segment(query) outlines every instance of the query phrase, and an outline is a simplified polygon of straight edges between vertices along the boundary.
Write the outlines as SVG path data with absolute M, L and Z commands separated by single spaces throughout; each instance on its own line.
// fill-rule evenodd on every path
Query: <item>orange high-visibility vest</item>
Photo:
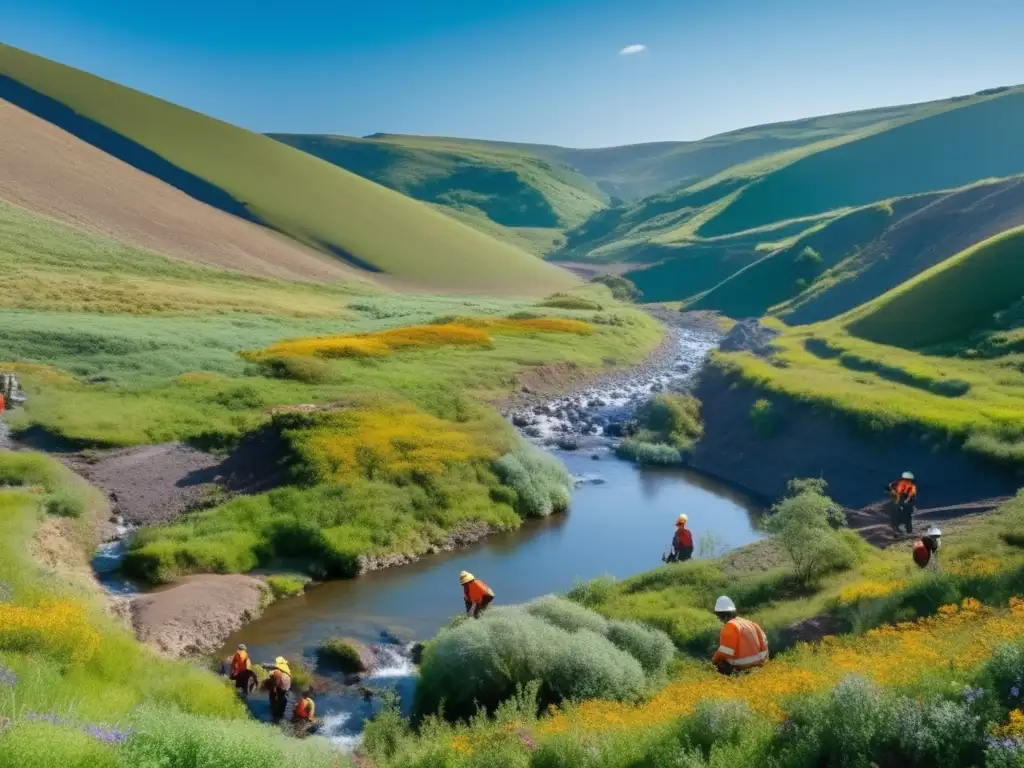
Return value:
M 893 495 L 898 501 L 902 496 L 909 500 L 916 498 L 917 492 L 916 484 L 912 481 L 905 479 L 901 479 L 893 485 Z
M 737 617 L 726 623 L 720 634 L 720 646 L 711 660 L 716 663 L 726 662 L 738 669 L 746 669 L 762 665 L 768 658 L 769 652 L 765 633 L 759 625 L 746 619 Z
M 296 705 L 293 714 L 293 719 L 298 720 L 313 720 L 315 709 L 315 704 L 311 698 L 303 697 Z
M 472 604 L 476 605 L 481 604 L 486 596 L 494 597 L 493 591 L 483 582 L 478 579 L 476 579 L 464 585 L 464 594 L 465 600 Z
M 249 656 L 246 651 L 237 651 L 234 655 L 231 662 L 231 676 L 236 677 L 242 672 L 251 668 Z

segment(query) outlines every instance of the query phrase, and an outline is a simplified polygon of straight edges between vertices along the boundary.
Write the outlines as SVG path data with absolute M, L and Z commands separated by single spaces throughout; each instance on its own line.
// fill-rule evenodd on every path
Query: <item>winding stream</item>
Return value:
M 540 521 L 528 521 L 520 530 L 495 536 L 459 551 L 429 557 L 407 566 L 369 573 L 352 580 L 331 582 L 311 589 L 304 595 L 274 603 L 263 616 L 226 641 L 223 652 L 226 657 L 243 641 L 256 661 L 268 661 L 281 654 L 291 659 L 305 657 L 312 667 L 315 650 L 324 640 L 336 636 L 351 637 L 372 644 L 380 663 L 376 672 L 364 682 L 369 686 L 395 688 L 407 706 L 415 683 L 415 671 L 399 645 L 388 645 L 382 638 L 399 638 L 404 642 L 428 639 L 463 609 L 458 571 L 466 569 L 485 580 L 497 593 L 497 605 L 519 603 L 548 593 L 565 593 L 575 582 L 607 574 L 620 579 L 657 566 L 669 545 L 677 515 L 686 511 L 696 540 L 712 533 L 718 551 L 745 545 L 762 537 L 754 527 L 759 508 L 749 499 L 705 477 L 682 469 L 641 469 L 615 458 L 606 444 L 578 452 L 554 451 L 578 481 L 569 512 Z M 530 423 L 541 428 L 536 440 L 549 443 L 574 429 L 555 414 L 571 403 L 595 397 L 604 401 L 575 424 L 586 440 L 600 440 L 602 414 L 617 412 L 651 391 L 651 382 L 659 389 L 691 374 L 714 343 L 707 335 L 680 333 L 678 361 L 647 379 L 644 385 L 635 380 L 611 385 L 618 398 L 593 390 L 556 401 L 552 414 Z M 343 746 L 354 743 L 365 719 L 376 711 L 376 700 L 366 701 L 353 690 L 317 696 L 317 710 L 324 718 L 324 734 Z M 267 704 L 254 696 L 255 713 L 260 716 Z

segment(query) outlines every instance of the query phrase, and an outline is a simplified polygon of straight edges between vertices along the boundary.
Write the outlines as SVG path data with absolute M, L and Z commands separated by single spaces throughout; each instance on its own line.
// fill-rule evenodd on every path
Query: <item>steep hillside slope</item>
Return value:
M 732 202 L 702 225 L 697 233 L 707 237 L 742 231 L 778 221 L 810 216 L 845 207 L 865 205 L 888 198 L 962 186 L 984 179 L 1024 173 L 1024 144 L 1019 140 L 1024 126 L 1024 88 L 1013 88 L 976 99 L 967 99 L 942 112 L 819 151 L 786 165 L 743 189 Z
M 137 245 L 188 261 L 239 270 L 250 274 L 289 279 L 337 280 L 366 282 L 368 273 L 260 226 L 205 204 L 19 108 L 0 100 L 0 169 L 0 198 L 61 220 Z
M 529 294 L 542 294 L 575 284 L 575 278 L 511 246 L 499 242 L 424 205 L 283 144 L 118 85 L 7 46 L 0 46 L 0 96 L 205 202 L 240 217 L 256 221 L 357 266 L 429 288 Z
M 890 226 L 879 236 L 837 264 L 804 292 L 777 310 L 787 323 L 794 325 L 813 323 L 837 316 L 871 300 L 918 274 L 969 247 L 1001 232 L 1024 224 L 1024 176 L 916 198 L 928 203 L 902 217 L 893 217 Z
M 849 333 L 876 343 L 914 349 L 967 340 L 972 335 L 992 329 L 1006 310 L 1012 310 L 1013 320 L 1021 319 L 1019 307 L 1024 299 L 1024 227 L 1018 227 L 984 241 L 935 266 L 852 313 L 846 324 Z

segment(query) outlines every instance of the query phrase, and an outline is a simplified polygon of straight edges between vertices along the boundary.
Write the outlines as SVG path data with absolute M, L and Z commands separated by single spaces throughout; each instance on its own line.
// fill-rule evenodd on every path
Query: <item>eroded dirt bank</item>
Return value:
M 926 508 L 955 506 L 1014 494 L 1023 481 L 1018 472 L 1002 470 L 951 445 L 939 443 L 909 429 L 879 434 L 856 427 L 849 418 L 812 406 L 769 395 L 778 412 L 777 426 L 768 434 L 758 431 L 750 417 L 751 406 L 766 394 L 724 374 L 720 369 L 708 364 L 700 374 L 694 394 L 701 402 L 705 431 L 689 462 L 694 469 L 745 489 L 770 501 L 783 495 L 788 481 L 795 477 L 822 477 L 829 483 L 829 494 L 847 508 L 864 508 L 884 498 L 886 485 L 906 469 L 915 472 L 920 490 L 920 506 Z

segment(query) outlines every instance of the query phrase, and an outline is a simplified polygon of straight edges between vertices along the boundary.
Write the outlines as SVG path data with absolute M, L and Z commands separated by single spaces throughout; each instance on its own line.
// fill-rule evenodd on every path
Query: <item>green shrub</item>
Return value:
M 642 293 L 633 282 L 624 277 L 617 275 L 602 275 L 592 279 L 590 282 L 602 284 L 608 287 L 616 300 L 626 302 L 638 302 L 642 297 Z
M 656 466 L 667 466 L 678 465 L 683 462 L 683 457 L 679 450 L 673 446 L 630 439 L 625 439 L 616 446 L 615 452 L 618 457 L 641 465 Z
M 659 441 L 673 446 L 681 450 L 687 450 L 694 441 L 700 438 L 703 432 L 703 427 L 700 416 L 700 402 L 690 395 L 668 394 L 655 394 L 638 412 L 638 420 L 642 427 L 658 435 Z
M 842 508 L 823 493 L 825 486 L 822 480 L 795 480 L 790 483 L 790 496 L 774 506 L 765 526 L 773 534 L 790 557 L 797 580 L 806 585 L 814 583 L 827 572 L 849 566 L 855 558 L 855 554 L 845 537 L 835 530 L 844 520 Z
M 329 383 L 334 377 L 329 364 L 321 359 L 309 356 L 290 355 L 271 356 L 260 362 L 263 367 L 273 377 L 298 381 L 310 384 L 318 384 Z
M 118 759 L 117 751 L 74 726 L 56 726 L 44 722 L 20 721 L 4 731 L 0 737 L 0 768 L 117 768 L 123 765 Z
M 514 509 L 522 518 L 540 518 L 567 509 L 571 500 L 572 480 L 563 464 L 554 457 L 521 440 L 517 449 L 495 461 L 493 467 L 495 473 L 503 484 L 516 492 Z
M 562 293 L 556 293 L 546 298 L 536 305 L 542 307 L 558 308 L 572 310 L 580 310 L 601 311 L 603 308 L 601 304 L 597 302 L 583 297 Z
M 306 586 L 310 580 L 308 577 L 293 575 L 275 575 L 265 578 L 274 598 L 279 599 L 295 596 L 304 593 Z
M 638 622 L 614 620 L 608 623 L 606 635 L 612 643 L 639 661 L 645 673 L 655 675 L 665 670 L 674 656 L 675 648 L 669 637 L 662 632 L 650 628 Z
M 557 700 L 608 699 L 622 701 L 636 701 L 643 694 L 646 682 L 644 672 L 638 660 L 616 646 L 603 636 L 588 630 L 581 630 L 570 634 L 559 643 L 547 683 Z
M 616 621 L 614 634 L 603 618 L 561 598 L 544 598 L 526 606 L 494 609 L 479 619 L 453 623 L 425 647 L 415 699 L 415 710 L 419 718 L 443 711 L 448 718 L 465 718 L 474 714 L 479 706 L 491 712 L 525 685 L 536 684 L 541 707 L 568 699 L 600 698 L 633 701 L 646 690 L 651 679 L 663 676 L 672 653 L 663 653 L 671 644 L 667 637 L 643 634 Z
M 613 597 L 617 592 L 617 583 L 613 576 L 605 575 L 586 581 L 577 581 L 567 594 L 568 599 L 590 609 L 596 609 Z
M 44 503 L 45 509 L 48 514 L 64 517 L 77 518 L 82 517 L 87 511 L 88 503 L 81 493 L 69 488 L 62 488 L 47 497 Z
M 780 422 L 778 410 L 772 402 L 763 398 L 756 401 L 751 408 L 749 416 L 754 428 L 755 432 L 765 437 L 770 436 L 776 432 Z
M 603 635 L 607 631 L 608 623 L 603 617 L 596 613 L 561 597 L 553 595 L 536 599 L 523 606 L 528 613 L 537 617 L 558 628 L 570 633 L 582 630 L 586 630 Z
M 0 486 L 37 486 L 51 492 L 55 491 L 62 485 L 62 467 L 56 462 L 41 454 L 35 453 L 6 451 L 0 454 Z
M 320 663 L 336 668 L 346 673 L 358 673 L 366 671 L 366 666 L 360 653 L 353 643 L 341 638 L 330 638 L 317 649 L 317 658 Z
M 196 717 L 165 710 L 144 710 L 137 718 L 138 724 L 131 737 L 121 750 L 121 765 L 136 768 L 325 768 L 338 765 L 338 753 L 328 740 L 315 738 L 300 740 L 290 737 L 279 731 L 251 721 L 227 721 Z

